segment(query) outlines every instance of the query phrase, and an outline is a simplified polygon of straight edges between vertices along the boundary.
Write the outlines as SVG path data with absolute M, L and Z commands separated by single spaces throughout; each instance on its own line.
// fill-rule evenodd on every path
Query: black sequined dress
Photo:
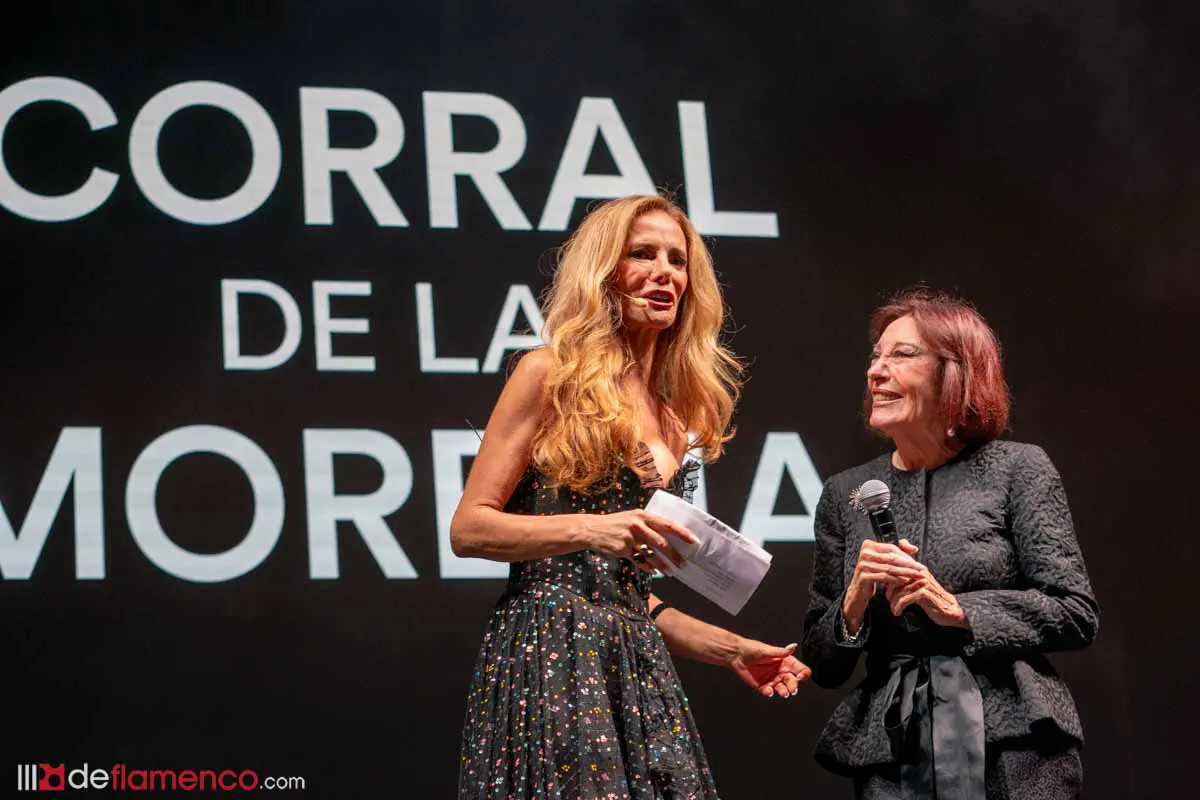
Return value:
M 718 797 L 715 786 L 686 698 L 661 635 L 646 613 L 652 578 L 628 560 L 582 551 L 512 564 L 508 584 L 487 627 L 472 680 L 462 740 L 459 783 L 459 800 L 536 798 L 550 800 L 677 800 Z M 654 490 L 662 488 L 689 500 L 695 487 L 697 462 L 687 462 L 665 486 L 655 470 L 649 450 L 642 444 L 638 461 L 652 476 L 644 481 L 627 465 L 618 466 L 615 484 L 605 490 L 579 493 L 565 487 L 548 488 L 542 475 L 532 468 L 521 479 L 506 507 L 507 512 L 536 515 L 619 512 L 645 506 Z

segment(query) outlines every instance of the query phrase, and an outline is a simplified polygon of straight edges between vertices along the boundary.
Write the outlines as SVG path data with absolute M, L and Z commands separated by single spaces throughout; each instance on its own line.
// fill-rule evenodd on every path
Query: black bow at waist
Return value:
M 985 736 L 981 693 L 973 674 L 959 655 L 927 655 L 896 654 L 887 663 L 890 673 L 884 696 L 884 722 L 893 753 L 900 765 L 902 795 L 905 800 L 983 800 L 985 796 Z

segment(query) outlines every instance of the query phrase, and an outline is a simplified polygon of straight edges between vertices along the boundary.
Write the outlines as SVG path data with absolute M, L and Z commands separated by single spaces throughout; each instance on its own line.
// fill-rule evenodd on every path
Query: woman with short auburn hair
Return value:
M 816 757 L 827 768 L 853 778 L 857 798 L 974 800 L 1074 798 L 1080 796 L 1082 731 L 1072 697 L 1044 654 L 1084 647 L 1095 637 L 1100 619 L 1058 472 L 1041 447 L 998 439 L 1008 425 L 1009 399 L 997 337 L 981 315 L 967 301 L 918 289 L 900 295 L 871 314 L 865 405 L 867 425 L 891 440 L 892 452 L 828 479 L 816 510 L 814 565 L 802 649 L 817 684 L 837 688 L 849 678 L 861 653 L 866 653 L 866 677 L 836 709 L 817 746 Z M 882 494 L 866 481 L 886 483 L 897 539 L 879 542 L 865 508 Z

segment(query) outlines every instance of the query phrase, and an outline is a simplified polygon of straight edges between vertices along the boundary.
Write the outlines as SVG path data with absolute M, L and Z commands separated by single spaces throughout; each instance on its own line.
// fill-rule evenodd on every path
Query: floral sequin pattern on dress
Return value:
M 687 701 L 661 635 L 646 613 L 652 578 L 628 560 L 581 550 L 574 553 L 512 564 L 507 586 L 487 626 L 471 685 L 462 740 L 459 781 L 459 800 L 688 800 L 719 797 Z M 688 460 L 667 484 L 659 477 L 648 449 L 641 445 L 637 465 L 647 477 L 622 464 L 608 488 L 578 493 L 565 487 L 549 487 L 537 470 L 527 470 L 505 509 L 519 514 L 612 513 L 644 507 L 654 490 L 662 488 L 689 500 L 697 482 L 698 463 Z

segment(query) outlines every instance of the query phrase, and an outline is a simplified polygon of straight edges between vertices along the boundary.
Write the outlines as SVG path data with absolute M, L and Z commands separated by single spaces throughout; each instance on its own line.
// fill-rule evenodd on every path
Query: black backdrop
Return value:
M 1190 668 L 1198 650 L 1187 623 L 1196 566 L 1180 507 L 1194 470 L 1196 229 L 1199 60 L 1190 55 L 1192 12 L 1112 2 L 777 2 L 736 9 L 720 4 L 397 4 L 210 4 L 195 13 L 129 4 L 32 3 L 0 31 L 0 92 L 36 77 L 71 78 L 101 95 L 116 123 L 93 132 L 67 103 L 42 101 L 13 112 L 2 141 L 7 172 L 25 191 L 56 196 L 75 190 L 96 166 L 118 176 L 108 199 L 71 220 L 40 222 L 10 187 L 1 194 L 0 502 L 12 531 L 0 524 L 10 774 L 17 763 L 257 770 L 259 775 L 303 776 L 312 796 L 451 797 L 465 690 L 481 630 L 501 583 L 449 577 L 438 549 L 433 432 L 483 424 L 504 375 L 421 371 L 415 285 L 430 284 L 439 355 L 484 359 L 511 285 L 544 288 L 550 251 L 566 234 L 539 221 L 582 99 L 608 97 L 654 185 L 686 190 L 678 102 L 704 103 L 716 209 L 776 214 L 778 236 L 717 235 L 711 241 L 751 374 L 728 456 L 705 473 L 709 510 L 739 525 L 769 434 L 783 434 L 823 478 L 881 451 L 858 417 L 868 311 L 889 291 L 921 280 L 971 297 L 1000 332 L 1015 400 L 1012 437 L 1044 445 L 1063 473 L 1104 617 L 1100 637 L 1090 650 L 1055 658 L 1077 697 L 1086 733 L 1086 797 L 1183 797 L 1190 771 L 1179 757 L 1198 699 Z M 166 214 L 132 173 L 154 150 L 128 153 L 138 114 L 158 92 L 192 81 L 216 81 L 253 97 L 279 134 L 279 181 L 251 213 L 217 225 Z M 729 797 L 845 797 L 849 789 L 810 760 L 811 746 L 839 694 L 810 687 L 788 703 L 761 701 L 721 669 L 680 663 L 722 792 Z M 395 107 L 406 129 L 401 151 L 377 172 L 408 226 L 381 225 L 345 174 L 332 176 L 332 224 L 307 224 L 300 88 L 367 89 Z M 430 220 L 423 92 L 491 94 L 515 108 L 528 137 L 522 156 L 501 176 L 533 230 L 505 229 L 470 179 L 457 179 L 457 227 Z M 156 153 L 168 183 L 194 198 L 225 198 L 245 182 L 252 156 L 246 132 L 226 111 L 192 106 L 165 123 Z M 228 370 L 223 359 L 221 281 L 268 280 L 296 298 L 302 334 L 296 355 L 272 370 Z M 775 563 L 759 593 L 736 619 L 672 584 L 661 593 L 704 618 L 781 644 L 798 638 L 812 551 L 805 541 L 770 541 Z M 416 577 L 388 576 L 353 522 L 338 521 L 336 545 L 314 534 L 321 485 L 341 495 L 373 493 L 388 478 L 387 524 Z M 369 318 L 369 332 L 334 335 L 334 354 L 375 356 L 374 372 L 317 369 L 313 281 L 370 282 L 370 296 L 334 297 L 332 316 Z M 176 575 L 146 554 L 148 507 L 177 546 L 198 555 L 229 552 L 259 519 L 268 545 L 257 556 Z M 246 436 L 268 459 L 258 500 L 234 460 L 213 454 L 138 457 L 160 436 L 192 426 L 219 426 L 187 433 L 198 450 Z M 259 296 L 241 301 L 243 351 L 270 352 L 284 335 L 279 311 Z M 782 529 L 802 530 L 807 482 L 796 459 L 766 498 Z M 365 148 L 378 133 L 363 113 L 331 112 L 332 148 Z M 487 151 L 498 143 L 497 127 L 477 116 L 454 118 L 456 151 Z M 589 174 L 634 173 L 611 135 L 589 155 Z M 322 430 L 340 442 L 331 470 L 317 452 Z M 572 203 L 571 226 L 591 201 Z

